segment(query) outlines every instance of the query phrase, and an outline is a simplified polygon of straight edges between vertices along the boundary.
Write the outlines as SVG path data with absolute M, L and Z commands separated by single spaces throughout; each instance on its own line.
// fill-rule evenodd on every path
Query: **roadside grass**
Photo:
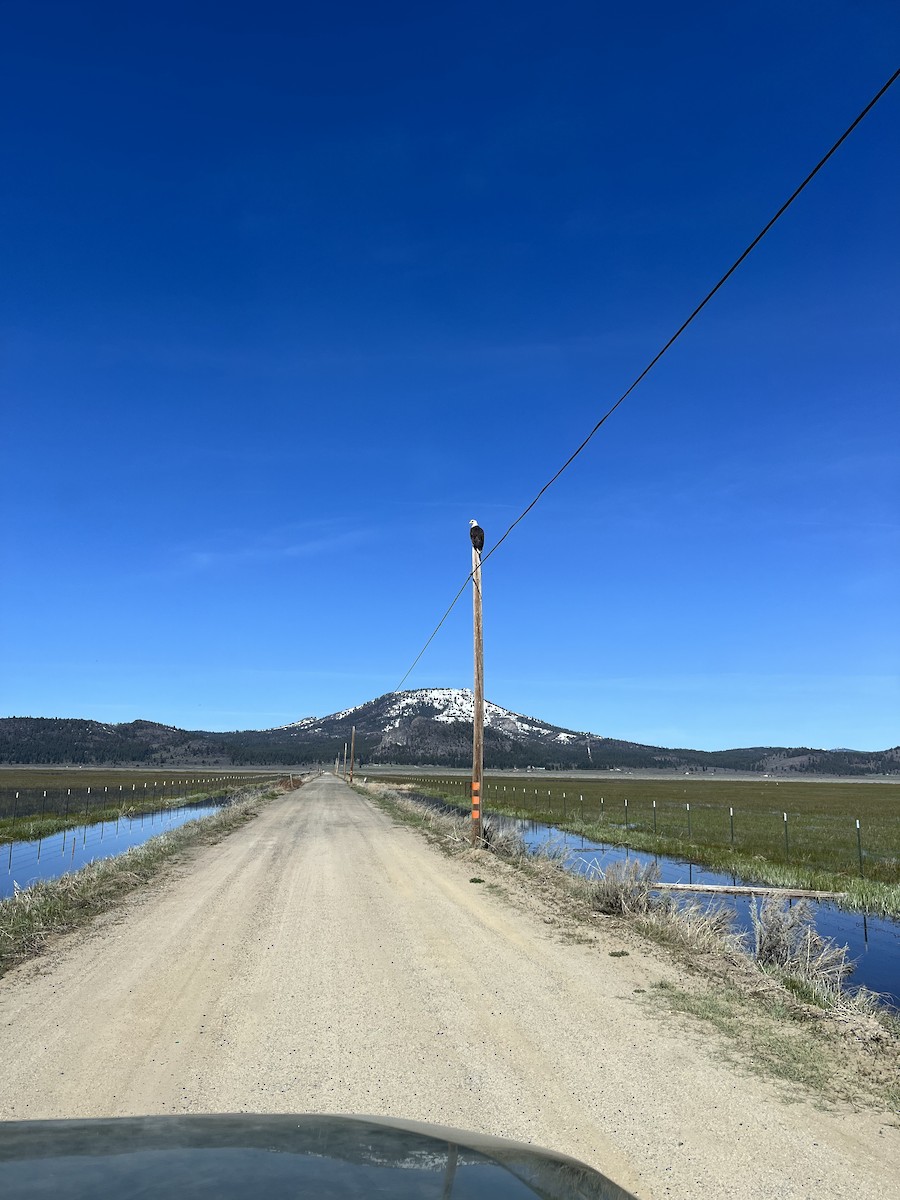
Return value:
M 667 981 L 659 981 L 646 994 L 656 1003 L 673 1012 L 694 1018 L 713 1026 L 725 1038 L 727 1058 L 735 1064 L 758 1068 L 771 1075 L 822 1092 L 831 1082 L 828 1057 L 824 1054 L 820 1039 L 821 1031 L 817 1029 L 815 1039 L 806 1038 L 790 1025 L 784 1025 L 786 1011 L 777 1004 L 765 1004 L 761 1015 L 758 996 L 753 1003 L 734 987 L 720 986 L 715 990 L 687 991 Z M 766 1015 L 777 1018 L 777 1024 L 761 1019 Z
M 804 1007 L 786 1001 L 779 991 L 751 991 L 725 981 L 699 981 L 689 990 L 662 979 L 642 995 L 641 1002 L 712 1028 L 720 1035 L 717 1050 L 738 1069 L 763 1075 L 803 1089 L 825 1107 L 840 1103 L 872 1106 L 893 1113 L 900 1113 L 900 1079 L 896 1035 L 873 1022 L 855 1028 L 849 1037 L 832 1023 L 811 1017 Z M 783 1095 L 786 1100 L 796 1099 L 796 1091 L 788 1088 Z
M 623 921 L 639 934 L 672 952 L 695 976 L 690 990 L 662 982 L 653 989 L 653 1002 L 710 1025 L 723 1035 L 724 1053 L 747 1069 L 810 1089 L 824 1103 L 847 1100 L 896 1111 L 900 1102 L 900 1020 L 872 991 L 844 987 L 849 971 L 845 948 L 816 934 L 807 905 L 792 906 L 773 898 L 757 909 L 753 940 L 734 930 L 734 911 L 726 905 L 707 905 L 653 892 L 655 866 L 642 867 L 634 861 L 618 864 L 592 879 L 563 870 L 564 857 L 551 847 L 549 857 L 509 851 L 515 842 L 497 836 L 481 848 L 504 847 L 497 856 L 527 875 L 551 878 L 555 890 L 570 898 L 570 925 L 584 925 L 592 912 Z M 468 819 L 460 813 L 430 806 L 426 800 L 388 788 L 380 782 L 358 789 L 396 819 L 425 832 L 449 855 L 469 849 Z
M 451 851 L 471 848 L 470 818 L 450 805 L 433 806 L 419 796 L 381 787 L 378 782 L 365 785 L 351 785 L 358 793 L 373 801 L 403 824 L 409 825 L 429 835 L 445 850 Z M 537 854 L 530 852 L 524 840 L 509 822 L 497 817 L 485 818 L 482 828 L 483 837 L 477 848 L 522 865 L 540 858 L 546 861 L 562 861 L 558 850 L 550 843 Z
M 781 782 L 761 788 L 754 781 L 725 783 L 721 804 L 696 800 L 696 795 L 720 786 L 714 781 L 690 781 L 682 793 L 691 796 L 691 838 L 687 836 L 685 805 L 669 800 L 666 805 L 652 793 L 679 786 L 677 781 L 629 780 L 628 824 L 612 818 L 625 813 L 624 796 L 592 795 L 590 789 L 623 790 L 622 780 L 597 782 L 568 784 L 564 809 L 561 788 L 553 795 L 526 796 L 495 790 L 502 785 L 488 784 L 484 804 L 485 812 L 547 823 L 593 842 L 688 860 L 749 883 L 839 893 L 836 903 L 846 910 L 900 918 L 900 786 L 891 784 L 849 785 Z M 468 802 L 444 786 L 423 776 L 413 782 L 417 790 L 464 810 Z M 865 812 L 864 875 L 859 874 L 855 820 L 833 811 L 843 805 Z M 789 815 L 789 857 L 785 859 L 783 811 L 773 812 L 768 806 L 775 787 L 780 801 L 803 807 L 803 813 Z M 730 844 L 728 800 L 734 801 L 737 828 L 734 849 Z M 657 799 L 657 834 L 645 818 Z M 821 801 L 830 810 L 817 816 L 813 807 Z M 678 837 L 671 823 L 676 819 L 684 827 Z
M 96 915 L 109 909 L 131 892 L 158 877 L 167 866 L 193 847 L 217 841 L 256 816 L 261 806 L 279 794 L 275 789 L 259 790 L 257 794 L 240 793 L 215 814 L 185 824 L 176 829 L 157 836 L 119 856 L 95 862 L 76 872 L 17 891 L 14 896 L 0 902 L 0 975 L 17 963 L 40 952 L 51 937 L 83 926 Z

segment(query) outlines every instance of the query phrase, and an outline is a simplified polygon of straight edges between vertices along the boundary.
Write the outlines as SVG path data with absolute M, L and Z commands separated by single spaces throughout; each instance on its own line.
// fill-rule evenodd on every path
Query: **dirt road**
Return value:
M 271 804 L 258 819 L 217 846 L 205 847 L 172 879 L 0 980 L 0 1118 L 19 1118 L 232 1111 L 373 1113 L 444 1123 L 553 1147 L 599 1167 L 642 1197 L 725 1195 L 738 1200 L 896 1196 L 900 1169 L 897 1128 L 868 1114 L 824 1114 L 803 1103 L 785 1104 L 774 1086 L 719 1061 L 713 1047 L 645 1004 L 637 990 L 658 981 L 666 967 L 651 955 L 609 958 L 606 945 L 571 942 L 555 927 L 470 881 L 471 865 L 447 858 L 328 775 Z

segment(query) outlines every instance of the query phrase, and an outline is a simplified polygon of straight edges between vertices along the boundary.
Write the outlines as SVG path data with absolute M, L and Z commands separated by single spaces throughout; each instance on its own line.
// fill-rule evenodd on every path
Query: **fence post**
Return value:
M 689 841 L 692 841 L 692 834 L 691 811 L 690 803 L 686 802 L 687 817 L 688 825 L 688 837 Z
M 788 816 L 786 812 L 783 813 L 784 831 L 785 849 L 786 861 L 789 857 L 789 844 L 788 821 Z
M 625 830 L 627 833 L 628 827 L 628 802 L 627 798 L 624 798 L 624 818 Z
M 860 877 L 864 877 L 863 860 L 863 854 L 861 840 L 861 831 L 860 820 L 856 818 L 856 827 L 858 850 L 859 865 Z
M 732 805 L 729 809 L 730 819 L 730 836 L 731 846 L 734 847 L 734 810 Z
M 654 836 L 658 835 L 657 834 L 657 803 L 655 799 L 652 801 L 653 815 L 653 826 Z
M 67 822 L 71 792 L 71 789 L 67 789 L 66 802 L 65 806 L 64 819 Z M 66 840 L 67 834 L 67 827 L 64 826 L 61 850 L 61 854 L 65 853 Z
M 37 861 L 40 861 L 42 838 L 42 833 L 43 821 L 45 812 L 46 798 L 47 793 L 45 788 L 43 791 L 42 803 L 40 817 L 41 822 L 37 850 Z

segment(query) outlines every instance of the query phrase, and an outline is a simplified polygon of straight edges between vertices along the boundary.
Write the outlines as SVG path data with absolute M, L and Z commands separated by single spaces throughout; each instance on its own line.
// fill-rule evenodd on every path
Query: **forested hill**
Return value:
M 231 760 L 219 733 L 192 732 L 143 720 L 120 724 L 107 724 L 91 720 L 13 717 L 0 719 L 0 763 L 97 765 L 228 764 Z
M 0 719 L 0 764 L 33 764 L 190 766 L 334 764 L 355 725 L 358 763 L 465 767 L 471 763 L 472 693 L 459 689 L 425 689 L 382 696 L 362 705 L 320 718 L 310 717 L 279 729 L 226 732 L 190 731 L 143 720 L 115 725 L 90 720 L 13 717 Z M 562 728 L 487 703 L 485 727 L 485 762 L 488 769 L 527 768 L 594 770 L 660 769 L 698 772 L 732 770 L 767 773 L 863 775 L 900 774 L 900 747 L 878 752 L 775 747 L 758 747 L 710 752 L 656 747 Z

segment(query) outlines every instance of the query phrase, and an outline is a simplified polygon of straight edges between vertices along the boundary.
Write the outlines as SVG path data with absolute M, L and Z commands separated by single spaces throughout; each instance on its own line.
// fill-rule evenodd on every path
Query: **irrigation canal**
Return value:
M 222 804 L 194 803 L 75 827 L 34 841 L 16 841 L 0 846 L 0 900 L 13 895 L 16 889 L 25 889 L 42 880 L 51 880 L 86 866 L 90 862 L 119 855 L 159 834 L 215 812 Z
M 884 995 L 894 1006 L 900 1007 L 900 922 L 847 911 L 832 903 L 821 901 L 809 901 L 813 906 L 816 928 L 819 933 L 849 947 L 849 957 L 856 963 L 850 983 L 865 986 Z M 551 844 L 565 851 L 569 868 L 584 875 L 603 870 L 616 863 L 635 860 L 644 865 L 656 862 L 661 882 L 724 885 L 740 885 L 752 882 L 680 859 L 603 844 L 540 822 L 519 820 L 514 822 L 531 850 Z M 727 903 L 735 909 L 738 929 L 750 932 L 751 928 L 750 897 L 717 895 L 708 898 L 708 902 Z M 703 902 L 703 896 L 690 897 Z

